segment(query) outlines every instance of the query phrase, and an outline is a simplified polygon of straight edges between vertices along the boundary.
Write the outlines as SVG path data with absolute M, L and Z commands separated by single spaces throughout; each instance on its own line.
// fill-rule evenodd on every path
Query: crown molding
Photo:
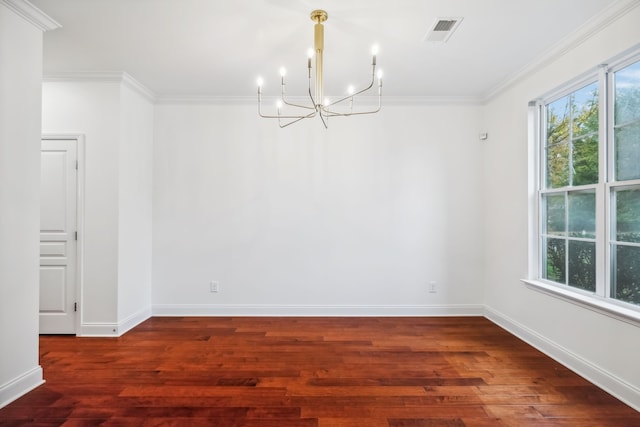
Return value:
M 508 77 L 482 97 L 482 103 L 485 104 L 506 90 L 527 77 L 539 71 L 543 68 L 561 57 L 568 52 L 577 47 L 612 23 L 628 13 L 640 5 L 640 1 L 636 0 L 618 0 L 599 13 L 580 27 L 574 32 L 557 43 L 543 53 L 523 68 Z
M 0 0 L 0 4 L 4 5 L 28 22 L 32 24 L 42 31 L 51 31 L 62 27 L 63 26 L 50 17 L 27 0 Z
M 163 105 L 255 105 L 257 101 L 257 96 L 203 96 L 159 95 L 156 99 L 156 104 Z M 382 107 L 389 106 L 451 105 L 478 105 L 482 104 L 482 98 L 476 97 L 448 96 L 390 96 L 388 97 L 382 96 Z M 376 105 L 378 101 L 377 97 L 373 96 L 371 97 L 361 97 L 359 104 L 365 106 Z M 275 103 L 277 96 L 263 96 L 263 104 L 268 105 Z M 295 103 L 301 103 L 308 102 L 308 97 L 289 97 L 288 100 Z
M 256 106 L 257 96 L 182 95 L 161 95 L 156 94 L 126 72 L 95 71 L 85 71 L 83 72 L 71 72 L 49 73 L 45 74 L 43 80 L 47 82 L 85 82 L 108 83 L 121 83 L 140 94 L 151 102 L 160 105 L 219 105 Z M 412 106 L 479 105 L 483 104 L 483 99 L 475 96 L 382 96 L 382 107 L 393 106 Z M 377 105 L 378 96 L 360 96 L 358 100 L 358 105 L 363 106 Z M 304 104 L 309 102 L 308 97 L 296 96 L 287 98 L 291 102 Z M 277 96 L 263 96 L 263 105 L 273 105 L 278 98 Z
M 46 82 L 84 82 L 107 83 L 121 83 L 126 73 L 114 71 L 81 71 L 77 72 L 63 72 L 45 73 L 42 79 Z
M 156 104 L 161 105 L 250 105 L 255 104 L 257 100 L 256 96 L 223 96 L 201 95 L 159 95 L 156 99 Z
M 157 97 L 155 93 L 150 89 L 127 73 L 123 71 L 122 76 L 122 83 L 127 87 L 142 96 L 150 102 L 155 103 Z
M 154 92 L 141 83 L 129 74 L 125 72 L 105 71 L 84 71 L 80 72 L 69 72 L 47 73 L 43 76 L 43 82 L 80 82 L 103 83 L 111 83 L 122 84 L 142 96 L 150 102 L 155 103 L 157 98 Z

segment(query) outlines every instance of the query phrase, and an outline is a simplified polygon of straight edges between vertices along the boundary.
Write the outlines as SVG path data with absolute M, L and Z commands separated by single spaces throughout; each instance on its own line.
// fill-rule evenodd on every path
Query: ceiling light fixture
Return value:
M 290 102 L 285 99 L 285 82 L 286 70 L 283 66 L 280 70 L 281 82 L 281 93 L 276 105 L 276 114 L 262 114 L 262 88 L 264 81 L 260 76 L 257 81 L 258 89 L 258 112 L 260 117 L 278 119 L 278 124 L 282 128 L 307 118 L 320 117 L 324 126 L 328 128 L 328 121 L 329 117 L 359 115 L 377 113 L 381 108 L 382 72 L 378 71 L 376 76 L 376 65 L 377 47 L 372 48 L 372 78 L 370 84 L 363 89 L 357 90 L 352 86 L 348 87 L 346 96 L 333 101 L 323 95 L 323 62 L 324 40 L 324 28 L 323 24 L 328 18 L 327 12 L 323 10 L 314 10 L 309 17 L 315 22 L 314 31 L 314 49 L 309 49 L 307 62 L 308 74 L 308 94 L 311 104 L 303 105 Z M 377 75 L 378 81 L 378 102 L 377 108 L 370 110 L 354 110 L 353 106 L 355 97 L 371 89 L 374 85 Z M 315 55 L 315 97 L 311 90 L 312 66 L 312 59 Z

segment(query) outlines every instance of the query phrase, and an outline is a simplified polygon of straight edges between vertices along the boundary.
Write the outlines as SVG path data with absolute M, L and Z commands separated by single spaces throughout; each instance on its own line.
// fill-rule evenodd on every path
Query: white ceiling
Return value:
M 256 79 L 260 74 L 265 80 L 265 92 L 276 92 L 279 88 L 278 69 L 284 65 L 288 70 L 288 94 L 295 95 L 306 87 L 306 50 L 313 45 L 313 23 L 308 17 L 313 9 L 324 9 L 330 14 L 325 26 L 325 93 L 340 95 L 350 83 L 358 86 L 370 79 L 370 46 L 375 43 L 379 44 L 378 66 L 384 70 L 384 94 L 396 96 L 451 97 L 483 99 L 492 94 L 505 83 L 551 53 L 561 51 L 562 46 L 597 27 L 603 16 L 611 16 L 638 0 L 267 0 L 31 0 L 35 5 L 61 24 L 62 28 L 44 34 L 44 75 L 91 71 L 125 71 L 160 97 L 195 96 L 221 97 L 254 96 Z M 437 18 L 462 17 L 463 21 L 447 43 L 424 42 L 424 37 Z

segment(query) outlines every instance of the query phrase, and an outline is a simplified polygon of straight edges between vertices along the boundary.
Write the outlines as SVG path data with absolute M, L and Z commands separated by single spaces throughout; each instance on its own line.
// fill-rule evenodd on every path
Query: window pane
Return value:
M 638 62 L 615 73 L 615 124 L 619 125 L 631 122 L 640 118 L 640 62 Z
M 546 234 L 566 235 L 565 214 L 565 194 L 560 194 L 558 195 L 546 195 L 544 199 L 546 203 Z
M 547 105 L 547 145 L 551 145 L 556 144 L 569 138 L 569 97 L 567 96 Z
M 560 283 L 566 283 L 566 256 L 565 239 L 560 239 L 548 238 L 546 240 L 544 260 L 546 268 L 546 271 L 543 272 L 546 279 Z
M 568 229 L 570 237 L 595 238 L 595 191 L 588 192 L 575 192 L 569 193 L 568 199 L 569 209 L 569 225 Z
M 569 144 L 567 139 L 563 142 L 549 146 L 547 150 L 547 188 L 558 188 L 570 185 L 569 184 Z
M 598 174 L 598 136 L 596 134 L 574 141 L 573 154 L 573 186 L 593 184 L 598 183 L 599 179 Z
M 548 188 L 557 188 L 569 185 L 569 159 L 570 137 L 569 126 L 570 118 L 569 103 L 570 97 L 567 96 L 547 105 L 547 129 L 546 152 L 546 184 Z
M 612 293 L 610 297 L 623 301 L 635 304 L 640 304 L 640 247 L 616 245 L 613 252 L 615 256 L 612 281 Z
M 640 122 L 615 129 L 615 157 L 616 179 L 620 181 L 625 180 L 640 179 Z
M 640 190 L 635 189 L 631 190 L 622 190 L 616 191 L 615 204 L 616 202 L 615 211 L 616 215 L 615 230 L 615 240 L 623 242 L 640 242 Z
M 589 134 L 597 133 L 599 128 L 598 107 L 598 85 L 595 81 L 594 83 L 579 90 L 573 93 L 571 98 L 573 129 L 573 138 Z
M 574 287 L 593 292 L 595 292 L 595 243 L 591 242 L 573 241 L 569 241 L 569 285 Z

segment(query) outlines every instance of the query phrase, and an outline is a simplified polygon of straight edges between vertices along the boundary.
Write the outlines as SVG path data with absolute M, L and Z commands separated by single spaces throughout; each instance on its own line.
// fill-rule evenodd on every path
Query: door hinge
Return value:
M 74 302 L 74 312 L 77 312 L 77 302 Z
M 78 238 L 78 233 L 76 230 L 75 235 L 75 239 L 77 242 Z
M 76 160 L 75 165 L 75 169 L 78 170 L 79 168 L 79 164 L 78 160 Z

